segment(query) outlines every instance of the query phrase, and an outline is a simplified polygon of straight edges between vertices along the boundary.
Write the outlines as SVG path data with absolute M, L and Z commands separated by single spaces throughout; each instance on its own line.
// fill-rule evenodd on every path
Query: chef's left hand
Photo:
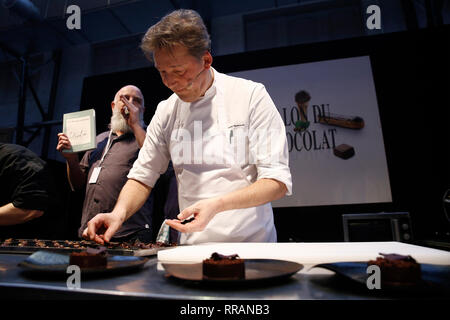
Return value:
M 177 217 L 179 219 L 166 220 L 166 224 L 175 229 L 181 232 L 186 233 L 196 232 L 204 230 L 207 225 L 214 216 L 216 214 L 222 210 L 220 210 L 221 204 L 221 200 L 216 198 L 208 199 L 202 200 L 184 209 Z M 190 222 L 183 224 L 182 221 L 191 217 L 192 215 L 195 219 Z
M 134 105 L 134 104 L 127 100 L 125 96 L 121 95 L 120 100 L 123 104 L 123 106 L 121 106 L 121 112 L 127 121 L 128 124 L 133 131 L 136 126 L 140 126 L 140 121 L 139 123 L 140 117 L 140 112 L 139 108 Z M 125 106 L 128 110 L 128 114 L 125 113 Z

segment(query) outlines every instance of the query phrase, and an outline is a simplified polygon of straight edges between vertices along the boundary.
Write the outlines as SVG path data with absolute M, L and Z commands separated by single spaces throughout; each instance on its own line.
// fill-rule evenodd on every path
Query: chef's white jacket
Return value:
M 180 211 L 202 199 L 207 199 L 241 189 L 262 178 L 270 178 L 284 183 L 287 188 L 287 195 L 292 195 L 292 180 L 288 163 L 289 159 L 285 127 L 280 115 L 268 93 L 263 85 L 249 80 L 229 76 L 212 69 L 214 73 L 214 81 L 203 97 L 192 103 L 183 102 L 176 94 L 172 94 L 168 99 L 160 102 L 148 128 L 144 144 L 128 176 L 153 188 L 160 175 L 167 169 L 169 161 L 172 160 L 178 184 L 179 205 Z M 276 232 L 273 220 L 273 212 L 270 202 L 258 207 L 225 211 L 216 214 L 203 231 L 181 235 L 180 242 L 185 245 L 206 242 L 276 242 Z

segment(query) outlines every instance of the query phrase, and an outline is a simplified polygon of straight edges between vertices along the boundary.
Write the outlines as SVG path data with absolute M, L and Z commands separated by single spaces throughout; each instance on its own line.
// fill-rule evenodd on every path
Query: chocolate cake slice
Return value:
M 93 248 L 89 248 L 85 251 L 79 252 L 72 252 L 70 255 L 70 260 L 69 265 L 76 265 L 81 268 L 85 268 L 106 267 L 107 265 L 107 253 L 105 247 L 100 247 L 97 249 Z
M 396 254 L 386 254 L 380 253 L 381 257 L 377 257 L 376 260 L 370 260 L 367 265 L 376 265 L 380 267 L 381 277 L 381 283 L 393 284 L 397 283 L 402 284 L 413 284 L 418 283 L 421 279 L 421 269 L 420 265 L 411 256 L 407 256 Z
M 333 151 L 334 155 L 345 160 L 350 158 L 354 156 L 355 152 L 354 148 L 352 146 L 345 144 L 341 144 L 333 149 Z
M 245 267 L 244 260 L 239 258 L 238 254 L 230 255 L 222 255 L 216 252 L 211 255 L 212 256 L 208 259 L 203 260 L 203 278 L 209 280 L 236 280 L 245 278 Z

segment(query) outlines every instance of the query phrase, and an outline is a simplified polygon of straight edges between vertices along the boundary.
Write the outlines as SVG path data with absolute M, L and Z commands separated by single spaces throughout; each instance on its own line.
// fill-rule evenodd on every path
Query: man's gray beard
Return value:
M 118 110 L 113 110 L 113 114 L 111 118 L 110 128 L 113 132 L 117 132 L 119 131 L 123 133 L 124 134 L 132 131 L 128 124 L 127 125 L 127 121 L 123 116 Z

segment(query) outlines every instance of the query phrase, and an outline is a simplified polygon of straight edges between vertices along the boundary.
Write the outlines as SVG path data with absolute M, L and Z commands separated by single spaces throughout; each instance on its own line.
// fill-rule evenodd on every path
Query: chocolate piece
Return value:
M 196 219 L 194 218 L 196 217 L 193 217 L 182 221 L 181 224 L 186 224 L 191 222 Z
M 362 117 L 356 116 L 353 117 L 344 115 L 332 114 L 328 113 L 322 114 L 320 111 L 318 117 L 318 122 L 324 124 L 337 126 L 346 128 L 355 129 L 360 129 L 364 128 L 365 125 L 364 120 Z
M 408 256 L 393 253 L 389 254 L 381 253 L 378 254 L 382 255 L 385 259 L 390 260 L 400 260 L 407 261 L 416 262 L 410 255 L 406 255 Z
M 92 248 L 99 248 L 98 244 L 92 241 L 84 240 L 77 241 L 67 240 L 46 240 L 32 239 L 34 240 L 26 239 L 14 239 L 10 238 L 3 241 L 0 239 L 0 248 L 33 248 L 54 249 L 70 251 L 91 248 L 90 250 L 95 250 Z M 118 251 L 114 254 L 121 254 L 120 250 L 132 250 L 147 249 L 169 247 L 177 246 L 177 243 L 152 242 L 148 243 L 144 243 L 137 240 L 133 242 L 112 242 L 105 244 L 104 250 L 108 249 Z
M 210 259 L 217 261 L 224 259 L 234 260 L 239 258 L 240 257 L 236 254 L 230 255 L 223 255 L 216 252 L 215 252 L 211 255 Z
M 355 152 L 354 148 L 352 146 L 345 144 L 341 144 L 333 149 L 333 153 L 338 157 L 346 160 L 354 156 Z

